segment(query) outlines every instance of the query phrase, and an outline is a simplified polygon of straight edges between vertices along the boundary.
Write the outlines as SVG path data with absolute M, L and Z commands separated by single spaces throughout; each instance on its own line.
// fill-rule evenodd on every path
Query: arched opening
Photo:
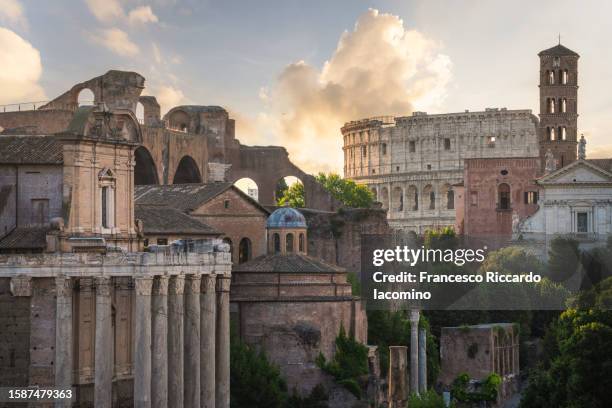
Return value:
M 562 98 L 560 104 L 562 114 L 567 112 L 567 100 L 566 98 Z
M 568 76 L 568 71 L 567 69 L 563 71 L 562 76 L 562 84 L 567 84 L 568 82 L 569 74 Z
M 173 179 L 173 184 L 201 183 L 202 179 L 197 165 L 194 159 L 189 156 L 184 156 L 179 163 Z
M 186 112 L 179 110 L 172 112 L 169 118 L 168 123 L 169 128 L 175 130 L 183 132 L 187 132 L 189 130 L 190 118 Z
M 159 184 L 158 176 L 155 164 L 152 157 L 149 152 L 144 146 L 137 148 L 135 152 L 134 185 L 148 185 Z
M 401 187 L 398 186 L 393 188 L 392 193 L 393 191 L 392 196 L 393 210 L 397 212 L 399 212 L 403 211 L 403 191 Z
M 389 192 L 387 188 L 385 187 L 384 186 L 381 190 L 381 194 L 380 195 L 379 200 L 382 204 L 382 207 L 385 209 L 389 209 Z
M 79 93 L 77 97 L 77 103 L 79 107 L 84 106 L 89 106 L 94 105 L 95 101 L 95 96 L 93 92 L 93 91 L 88 88 L 83 88 Z
M 505 183 L 501 183 L 498 187 L 498 209 L 503 210 L 509 210 L 511 205 L 510 194 L 510 187 L 509 185 Z
M 556 138 L 555 132 L 555 128 L 553 127 L 547 127 L 547 140 L 550 141 L 554 141 Z
M 234 183 L 235 186 L 250 197 L 257 201 L 258 201 L 258 187 L 255 181 L 249 178 L 241 178 Z
M 233 259 L 233 244 L 231 239 L 227 237 L 226 236 L 223 240 L 223 242 L 229 245 L 230 259 Z
M 555 113 L 555 106 L 556 108 L 555 100 L 554 98 L 548 98 L 548 113 Z
M 417 186 L 411 185 L 408 189 L 407 198 L 409 205 L 409 209 L 412 211 L 416 211 L 419 209 L 418 196 L 418 191 L 416 187 Z
M 305 200 L 302 180 L 294 176 L 286 176 L 279 179 L 275 187 L 274 194 L 275 202 L 279 205 L 286 205 L 288 204 L 295 207 L 305 207 Z M 292 193 L 287 196 L 291 200 L 282 200 L 290 189 Z
M 555 81 L 554 76 L 555 76 L 554 71 L 548 71 L 548 83 L 549 85 L 553 85 Z
M 137 119 L 140 124 L 144 124 L 145 111 L 144 106 L 141 102 L 137 102 L 136 108 L 135 115 Z
M 446 195 L 446 209 L 450 210 L 454 209 L 454 191 L 450 185 L 445 185 Z
M 304 233 L 300 233 L 299 236 L 299 244 L 298 242 L 299 248 L 299 252 L 304 252 L 305 238 Z
M 287 233 L 285 238 L 286 242 L 286 252 L 289 253 L 293 252 L 294 250 L 294 237 L 293 233 Z
M 433 188 L 431 185 L 427 185 L 424 189 L 423 194 L 424 200 L 428 200 L 427 205 L 428 205 L 428 209 L 432 210 L 436 208 L 435 201 L 435 191 L 434 193 Z
M 567 135 L 566 132 L 566 127 L 564 126 L 560 127 L 559 128 L 559 136 L 560 140 L 566 140 Z
M 242 263 L 246 262 L 251 259 L 252 255 L 251 248 L 251 241 L 250 239 L 245 237 L 246 238 L 242 238 L 239 244 L 239 258 L 238 263 Z
M 274 253 L 280 253 L 281 249 L 280 236 L 278 233 L 274 233 L 273 236 L 273 243 Z

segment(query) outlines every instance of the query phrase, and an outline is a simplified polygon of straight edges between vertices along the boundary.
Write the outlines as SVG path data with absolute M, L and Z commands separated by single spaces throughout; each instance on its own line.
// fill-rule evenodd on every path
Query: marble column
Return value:
M 425 329 L 419 329 L 419 351 L 418 355 L 419 371 L 419 376 L 418 380 L 419 386 L 419 392 L 424 394 L 427 390 L 427 353 L 427 333 Z
M 229 388 L 230 374 L 229 370 L 230 362 L 230 338 L 229 293 L 231 277 L 224 275 L 217 276 L 217 315 L 216 338 L 216 397 L 215 408 L 229 408 Z
M 215 408 L 215 350 L 216 328 L 216 274 L 202 275 L 200 305 L 201 305 L 200 316 L 200 399 L 202 408 Z
M 55 278 L 56 286 L 56 320 L 55 343 L 55 386 L 63 388 L 71 388 L 73 383 L 72 373 L 73 369 L 73 325 L 72 306 L 73 282 L 71 278 L 64 276 L 58 276 Z M 57 400 L 54 407 L 71 407 L 71 401 L 69 400 Z
M 187 275 L 185 281 L 185 286 L 184 290 L 185 294 L 184 335 L 185 340 L 184 381 L 185 392 L 184 401 L 185 407 L 200 407 L 200 290 L 201 275 Z
M 184 400 L 184 328 L 183 323 L 184 305 L 183 296 L 185 279 L 181 274 L 170 278 L 168 288 L 168 389 L 168 399 L 174 408 L 182 408 Z
M 166 276 L 160 276 L 155 278 L 153 285 L 152 300 L 152 361 L 151 394 L 151 403 L 153 408 L 166 408 L 168 405 L 168 295 L 168 284 L 169 278 Z
M 388 393 L 388 398 L 389 408 L 405 408 L 409 394 L 407 372 L 407 347 L 403 346 L 389 346 L 389 354 Z
M 412 393 L 419 394 L 418 352 L 418 348 L 419 334 L 418 336 L 420 314 L 418 310 L 410 310 L 410 324 L 411 332 L 410 355 L 410 390 Z
M 136 408 L 147 408 L 151 407 L 151 307 L 151 294 L 153 282 L 153 276 L 148 276 L 144 277 L 135 277 L 135 314 L 134 318 L 135 324 L 134 349 L 135 354 L 134 359 L 134 404 Z
M 111 408 L 112 395 L 113 360 L 112 311 L 111 288 L 111 277 L 95 277 L 96 295 L 96 315 L 95 338 L 95 363 L 94 386 L 94 406 L 97 408 Z

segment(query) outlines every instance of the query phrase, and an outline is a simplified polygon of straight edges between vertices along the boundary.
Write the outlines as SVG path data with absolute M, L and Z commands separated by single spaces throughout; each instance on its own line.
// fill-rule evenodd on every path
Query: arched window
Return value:
M 555 99 L 553 98 L 548 98 L 548 113 L 555 113 Z
M 382 204 L 382 207 L 385 209 L 389 209 L 389 193 L 387 188 L 385 187 L 383 187 L 380 191 L 380 195 L 379 200 Z
M 408 208 L 410 211 L 414 211 L 418 210 L 418 192 L 416 187 L 412 185 L 408 187 L 407 192 L 407 197 Z
M 293 252 L 294 248 L 294 238 L 293 233 L 288 233 L 286 236 L 286 253 Z
M 510 187 L 507 183 L 503 183 L 498 186 L 498 208 L 501 210 L 509 210 L 510 208 L 511 203 L 510 196 Z
M 569 74 L 568 76 L 568 71 L 567 69 L 563 71 L 562 76 L 562 84 L 567 84 L 568 82 Z
M 431 211 L 431 209 L 435 209 L 435 193 L 431 185 L 427 185 L 423 190 L 423 194 L 424 200 L 429 200 L 428 207 Z
M 566 127 L 564 126 L 560 127 L 559 128 L 559 139 L 562 140 L 566 140 Z
M 102 219 L 101 223 L 103 228 L 109 228 L 109 212 L 110 204 L 109 206 L 110 191 L 109 193 L 110 187 L 104 186 L 101 190 L 101 200 L 102 212 L 101 210 Z
M 454 190 L 450 189 L 447 192 L 447 209 L 454 209 Z
M 98 177 L 100 192 L 99 210 L 101 215 L 100 222 L 101 227 L 107 229 L 114 227 L 114 193 L 115 177 L 113 172 L 109 168 L 104 168 L 99 172 Z
M 299 250 L 300 252 L 304 252 L 304 244 L 305 238 L 304 233 L 300 233 L 299 236 Z
M 274 253 L 280 253 L 281 247 L 280 240 L 280 236 L 278 233 L 274 233 L 273 236 Z
M 403 211 L 403 191 L 401 187 L 396 187 L 391 191 L 393 191 L 392 200 L 393 204 L 393 208 L 396 212 L 400 212 Z
M 555 81 L 554 76 L 554 71 L 548 71 L 548 84 L 553 85 Z
M 566 113 L 567 111 L 567 100 L 566 98 L 562 98 L 560 101 L 560 110 L 562 113 Z
M 251 259 L 251 243 L 250 239 L 245 237 L 241 239 L 239 246 L 239 263 L 242 263 L 247 261 Z
M 95 96 L 93 92 L 93 91 L 88 88 L 83 88 L 79 93 L 77 97 L 77 104 L 79 107 L 84 106 L 89 106 L 94 105 Z
M 548 141 L 552 141 L 556 140 L 555 129 L 554 127 L 547 127 L 547 137 Z

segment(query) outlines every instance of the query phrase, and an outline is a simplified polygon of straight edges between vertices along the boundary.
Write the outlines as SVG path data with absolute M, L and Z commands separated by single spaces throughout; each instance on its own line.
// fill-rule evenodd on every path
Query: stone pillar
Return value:
M 200 293 L 201 289 L 200 285 L 201 275 L 187 275 L 185 282 L 185 294 L 184 335 L 185 341 L 184 380 L 185 392 L 184 403 L 185 407 L 200 407 Z
M 184 329 L 183 322 L 184 304 L 183 300 L 184 282 L 184 276 L 179 275 L 170 277 L 168 289 L 168 390 L 168 399 L 171 403 L 173 407 L 182 408 L 184 400 Z
M 134 347 L 135 354 L 134 359 L 134 404 L 136 408 L 146 408 L 151 407 L 151 380 L 152 376 L 151 371 L 151 293 L 153 282 L 153 277 L 148 276 L 144 277 L 135 277 L 135 314 L 134 318 L 135 324 Z
M 419 334 L 418 336 L 420 314 L 418 310 L 411 310 L 410 313 L 411 337 L 410 350 L 410 390 L 412 393 L 419 394 L 419 375 L 418 352 L 418 348 Z
M 152 359 L 151 364 L 152 368 L 151 387 L 151 404 L 153 408 L 166 408 L 168 405 L 168 295 L 168 284 L 169 278 L 166 276 L 160 276 L 155 278 L 153 283 L 152 300 Z
M 419 392 L 424 393 L 427 391 L 427 348 L 427 334 L 425 329 L 419 329 L 419 351 L 418 355 L 419 369 Z
M 215 371 L 216 307 L 216 275 L 202 275 L 201 286 L 200 309 L 200 373 L 200 399 L 202 408 L 215 408 Z
M 229 408 L 229 387 L 230 375 L 229 371 L 230 361 L 230 348 L 229 293 L 231 277 L 229 276 L 221 275 L 217 277 L 217 311 L 216 342 L 216 408 Z
M 55 343 L 55 386 L 63 388 L 71 388 L 73 383 L 72 373 L 73 369 L 73 325 L 72 306 L 73 282 L 71 278 L 64 276 L 57 276 L 55 280 L 56 284 L 56 320 Z M 69 400 L 57 400 L 54 407 L 71 407 L 71 401 Z
M 389 408 L 405 408 L 408 400 L 409 392 L 407 373 L 407 347 L 403 346 L 389 346 L 389 356 L 388 393 L 388 398 Z
M 96 295 L 95 357 L 94 394 L 94 406 L 97 408 L 111 408 L 112 396 L 113 360 L 112 312 L 111 289 L 111 277 L 95 277 Z

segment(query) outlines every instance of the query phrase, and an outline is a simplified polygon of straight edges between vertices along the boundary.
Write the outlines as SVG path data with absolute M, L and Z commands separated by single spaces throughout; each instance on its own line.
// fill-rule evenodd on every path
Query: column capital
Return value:
M 106 276 L 101 276 L 103 277 L 96 277 L 95 280 L 96 295 L 102 296 L 106 296 L 110 297 L 111 293 L 111 278 Z
M 182 275 L 174 275 L 170 277 L 168 289 L 168 294 L 171 295 L 182 295 L 184 291 L 185 279 L 186 278 Z
M 10 283 L 10 291 L 13 296 L 18 297 L 30 297 L 32 294 L 32 287 L 31 280 L 32 280 L 31 276 L 22 275 L 18 275 L 11 278 Z
M 420 311 L 415 309 L 411 309 L 413 310 L 410 310 L 409 321 L 410 319 L 411 324 L 416 324 L 418 325 L 420 318 Z
M 153 289 L 153 295 L 167 295 L 168 293 L 169 277 L 167 276 L 156 276 L 153 282 L 153 286 L 152 291 Z
M 60 275 L 55 278 L 56 289 L 56 293 L 57 297 L 71 297 L 74 285 L 73 279 L 64 275 Z
M 202 275 L 201 284 L 201 292 L 204 293 L 208 293 L 215 292 L 216 286 L 216 275 L 214 274 L 209 274 L 205 275 Z
M 153 283 L 153 276 L 135 276 L 134 279 L 135 291 L 136 295 L 146 296 L 150 296 L 152 291 Z
M 230 290 L 231 278 L 230 276 L 221 275 L 217 275 L 217 280 L 216 291 L 219 292 L 229 292 Z
M 184 286 L 185 293 L 200 293 L 201 289 L 200 290 L 201 275 L 192 274 L 190 275 L 186 275 L 185 278 L 185 288 Z

